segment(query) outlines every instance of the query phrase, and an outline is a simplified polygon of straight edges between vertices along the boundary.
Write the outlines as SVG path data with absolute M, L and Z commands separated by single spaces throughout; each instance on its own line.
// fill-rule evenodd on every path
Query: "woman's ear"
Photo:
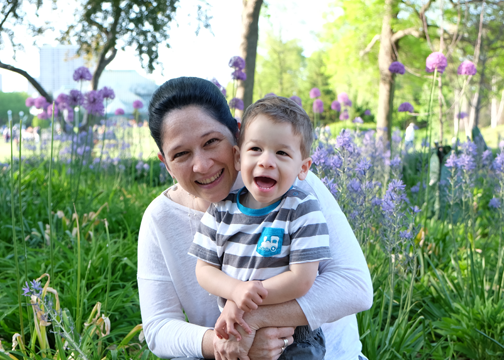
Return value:
M 238 146 L 236 145 L 234 146 L 233 147 L 234 160 L 235 170 L 237 171 L 241 171 L 241 163 L 240 150 Z
M 307 177 L 308 171 L 309 171 L 312 164 L 312 160 L 310 156 L 302 161 L 301 168 L 301 169 L 298 175 L 299 180 L 303 180 Z
M 157 155 L 159 160 L 165 165 L 166 169 L 172 178 L 174 178 L 173 174 L 171 172 L 163 155 L 161 152 L 158 152 Z

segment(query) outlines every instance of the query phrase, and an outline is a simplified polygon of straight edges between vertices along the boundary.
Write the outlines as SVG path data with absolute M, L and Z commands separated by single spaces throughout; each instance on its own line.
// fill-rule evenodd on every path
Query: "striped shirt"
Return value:
M 247 191 L 245 187 L 229 194 L 223 201 L 211 205 L 203 217 L 195 235 L 193 243 L 189 250 L 189 254 L 209 263 L 220 267 L 223 272 L 232 277 L 242 281 L 265 280 L 289 270 L 289 265 L 294 264 L 319 261 L 331 258 L 329 243 L 328 228 L 317 199 L 313 196 L 296 187 L 292 187 L 279 201 L 265 208 L 259 209 L 246 208 L 240 202 L 240 195 Z

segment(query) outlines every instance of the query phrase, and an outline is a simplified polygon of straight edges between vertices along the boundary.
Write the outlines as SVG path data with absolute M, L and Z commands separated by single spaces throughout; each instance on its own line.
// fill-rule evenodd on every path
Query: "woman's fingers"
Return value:
M 280 328 L 276 328 L 278 332 L 277 331 L 277 336 L 280 338 L 289 338 L 290 336 L 291 340 L 295 330 L 295 327 L 278 327 Z M 293 340 L 292 341 L 288 344 L 292 344 Z

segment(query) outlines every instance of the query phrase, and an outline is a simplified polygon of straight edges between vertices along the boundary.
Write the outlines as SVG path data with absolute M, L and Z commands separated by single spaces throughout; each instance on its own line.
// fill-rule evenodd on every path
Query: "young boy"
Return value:
M 240 334 L 235 327 L 236 323 L 249 333 L 250 329 L 243 319 L 244 312 L 255 310 L 260 305 L 278 304 L 301 297 L 306 294 L 312 285 L 317 274 L 319 261 L 330 259 L 328 228 L 316 198 L 293 186 L 296 179 L 305 180 L 311 165 L 310 150 L 313 139 L 311 122 L 305 111 L 290 99 L 275 96 L 261 99 L 247 109 L 243 117 L 238 145 L 234 148 L 236 169 L 241 172 L 245 187 L 233 192 L 224 200 L 211 205 L 203 217 L 188 254 L 198 257 L 196 273 L 199 284 L 210 293 L 220 297 L 219 305 L 224 307 L 215 327 L 216 334 L 227 339 L 229 333 L 240 340 Z M 312 332 L 306 327 L 296 327 L 294 343 L 287 348 L 280 359 L 300 358 L 305 359 L 323 359 L 325 352 L 324 337 L 320 328 Z

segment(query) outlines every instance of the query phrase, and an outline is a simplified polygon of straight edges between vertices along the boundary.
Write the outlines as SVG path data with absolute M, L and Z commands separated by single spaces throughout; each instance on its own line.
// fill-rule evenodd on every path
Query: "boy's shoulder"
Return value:
M 294 199 L 300 202 L 303 202 L 309 200 L 316 199 L 315 197 L 308 192 L 295 185 L 293 185 L 287 192 L 285 195 L 285 198 L 289 198 Z
M 241 189 L 235 189 L 230 192 L 223 200 L 219 201 L 220 202 L 213 203 L 213 207 L 220 210 L 228 208 L 233 205 L 237 203 L 237 199 L 238 193 Z

